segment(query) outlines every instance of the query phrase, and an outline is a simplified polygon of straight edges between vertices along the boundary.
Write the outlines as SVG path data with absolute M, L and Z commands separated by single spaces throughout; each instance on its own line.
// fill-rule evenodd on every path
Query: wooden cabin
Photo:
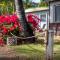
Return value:
M 52 29 L 54 30 L 56 34 L 60 36 L 60 1 L 58 0 L 53 0 L 51 1 L 50 2 L 49 6 L 50 4 L 49 8 L 50 7 L 49 11 L 50 15 L 50 21 L 49 19 L 50 23 L 49 21 L 51 28 Z

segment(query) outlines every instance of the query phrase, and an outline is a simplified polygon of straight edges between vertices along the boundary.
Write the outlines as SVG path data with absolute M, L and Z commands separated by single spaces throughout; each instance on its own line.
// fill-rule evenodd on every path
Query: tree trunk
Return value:
M 17 15 L 19 19 L 19 21 L 21 24 L 23 28 L 23 32 L 22 35 L 26 37 L 29 36 L 33 36 L 33 31 L 27 22 L 25 15 L 24 8 L 23 9 L 23 4 L 22 0 L 15 0 L 15 3 Z

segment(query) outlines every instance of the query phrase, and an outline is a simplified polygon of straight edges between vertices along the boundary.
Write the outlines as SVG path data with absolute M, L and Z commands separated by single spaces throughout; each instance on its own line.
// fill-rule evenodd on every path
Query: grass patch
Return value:
M 54 47 L 54 60 L 60 60 L 60 44 L 55 44 Z
M 9 46 L 12 48 L 21 56 L 23 56 L 23 59 L 25 56 L 26 60 L 44 60 L 45 55 L 44 51 L 45 53 L 45 50 L 44 45 L 38 44 L 22 44 L 24 45 L 14 46 Z
M 18 55 L 25 59 L 22 60 L 45 60 L 45 45 L 37 44 L 21 44 L 23 45 L 15 46 L 11 46 L 9 47 L 13 49 L 18 53 L 16 54 L 20 54 Z M 53 54 L 54 52 L 53 57 L 54 55 L 53 59 L 56 60 L 60 60 L 60 45 L 58 44 L 54 44 L 54 50 Z

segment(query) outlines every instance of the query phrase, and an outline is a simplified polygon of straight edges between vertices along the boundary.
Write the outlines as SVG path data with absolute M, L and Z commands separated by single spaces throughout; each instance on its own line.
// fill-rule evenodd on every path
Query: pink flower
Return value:
M 12 23 L 11 22 L 11 17 L 9 16 L 5 16 L 5 17 L 4 21 L 8 24 Z
M 18 26 L 17 22 L 16 24 L 15 22 L 14 27 L 17 28 Z
M 33 20 L 31 15 L 29 15 L 27 16 L 28 20 L 29 23 L 33 23 Z
M 3 30 L 3 34 L 7 34 L 8 33 L 8 29 L 4 28 Z
M 17 22 L 17 18 L 18 19 L 16 15 L 12 15 L 11 18 L 11 22 L 13 23 Z
M 9 30 L 12 31 L 16 28 L 13 26 L 12 27 L 11 26 Z

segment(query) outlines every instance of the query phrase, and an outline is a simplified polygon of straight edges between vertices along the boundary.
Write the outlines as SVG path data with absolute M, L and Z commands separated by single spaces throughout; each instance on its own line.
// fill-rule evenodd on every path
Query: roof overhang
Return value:
M 44 7 L 42 8 L 34 8 L 26 9 L 25 12 L 26 13 L 36 12 L 41 11 L 45 11 L 50 9 L 48 7 Z

